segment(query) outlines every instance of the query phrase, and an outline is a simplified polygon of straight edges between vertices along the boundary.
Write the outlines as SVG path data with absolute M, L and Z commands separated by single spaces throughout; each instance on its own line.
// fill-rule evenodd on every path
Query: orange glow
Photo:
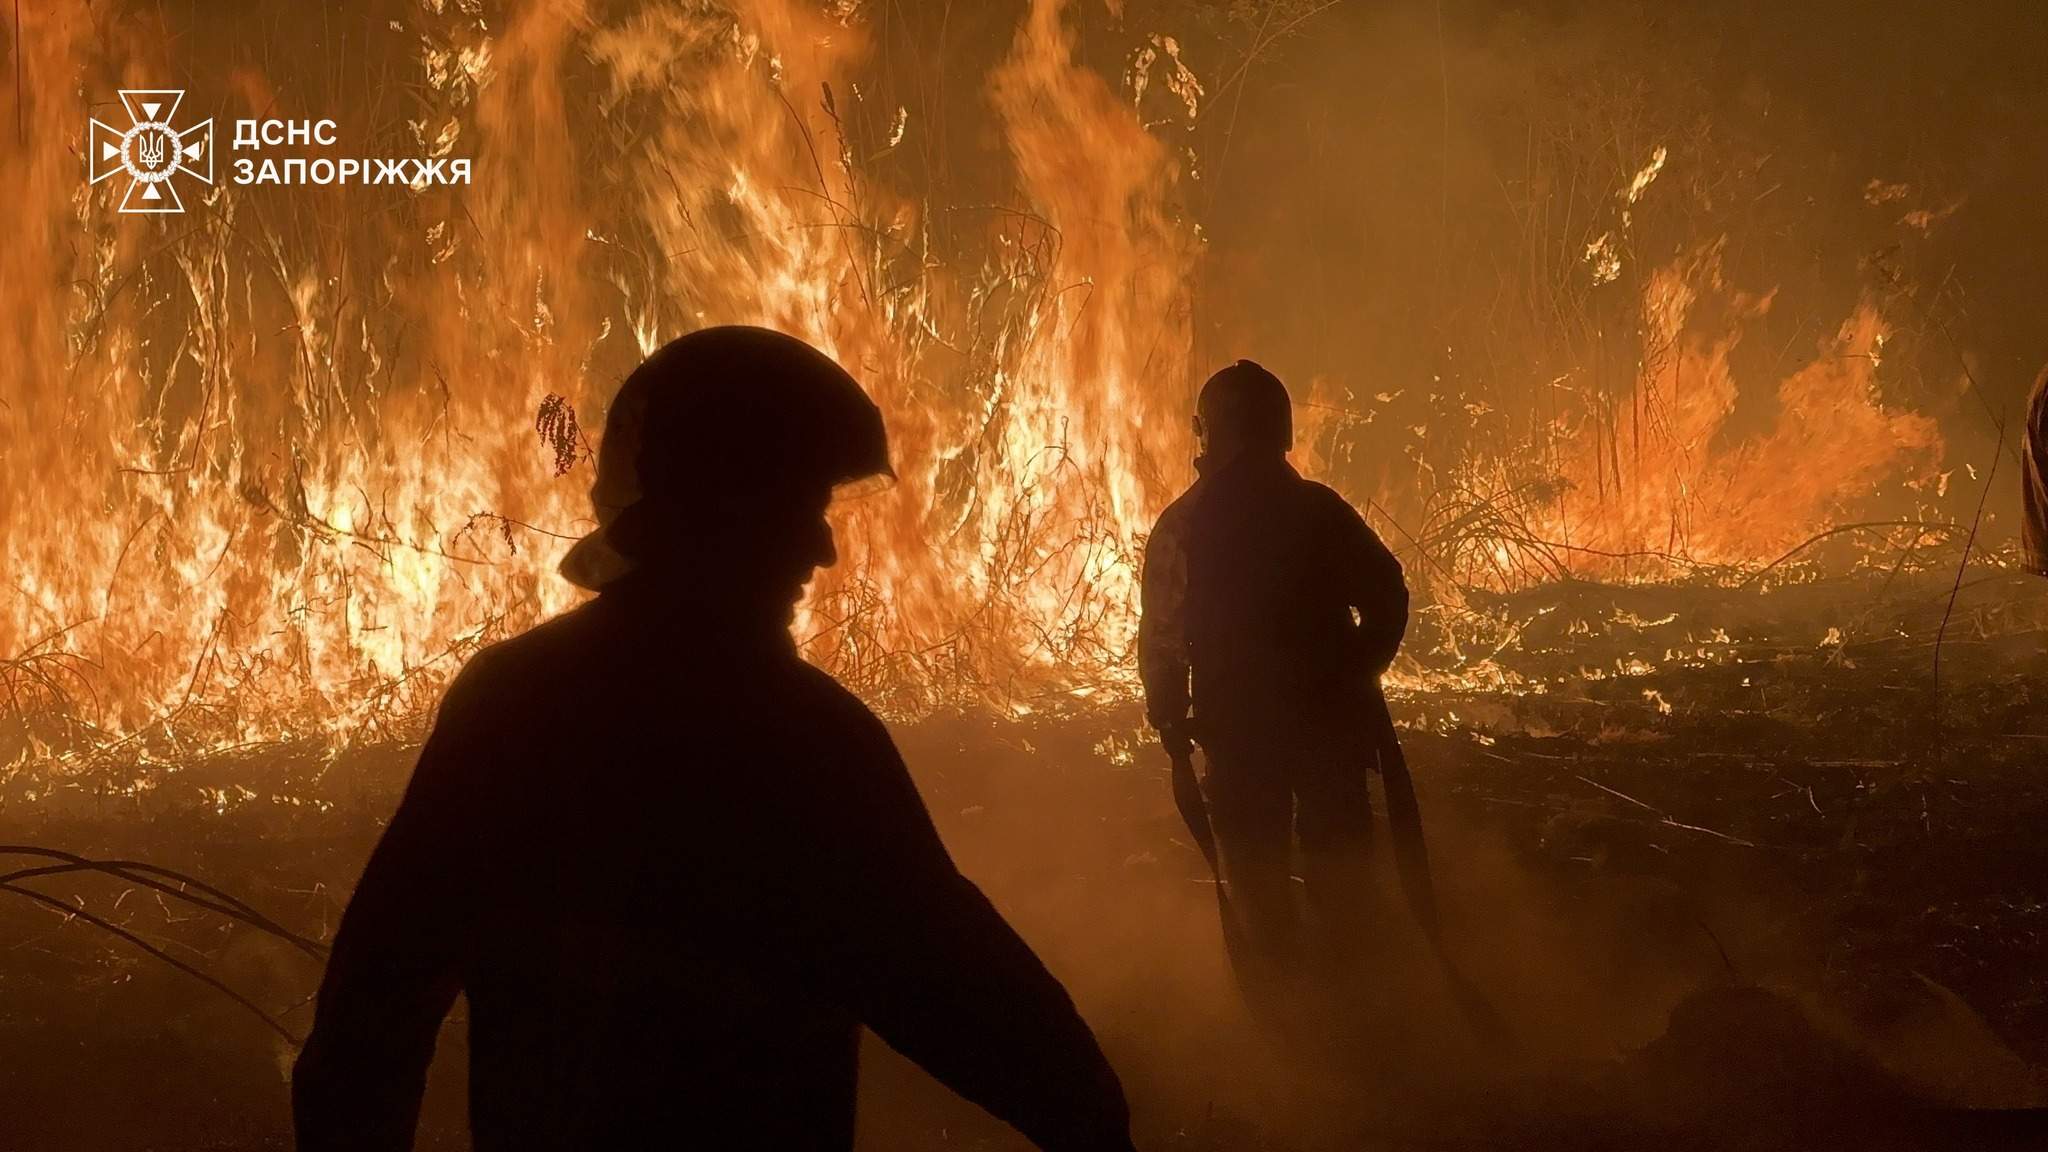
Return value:
M 1885 408 L 1876 397 L 1875 377 L 1887 332 L 1874 307 L 1865 301 L 1832 334 L 1821 339 L 1810 362 L 1777 382 L 1774 409 L 1761 430 L 1729 435 L 1739 387 L 1728 361 L 1748 322 L 1771 308 L 1774 295 L 1750 296 L 1723 284 L 1718 245 L 1711 245 L 1645 278 L 1646 359 L 1612 443 L 1567 424 L 1557 430 L 1560 494 L 1537 522 L 1540 537 L 1572 546 L 1566 556 L 1575 574 L 1605 577 L 1672 570 L 1657 559 L 1668 556 L 1703 565 L 1741 566 L 1767 562 L 1831 526 L 1887 479 L 1925 480 L 1938 462 L 1942 440 L 1932 418 Z M 1695 305 L 1717 297 L 1726 317 L 1718 326 L 1695 319 Z
M 727 321 L 766 324 L 806 337 L 853 368 L 890 416 L 902 482 L 842 508 L 842 566 L 819 581 L 797 624 L 811 655 L 882 701 L 927 702 L 945 690 L 1028 708 L 1033 696 L 1127 682 L 1139 537 L 1188 471 L 1183 395 L 1194 236 L 1166 210 L 1177 164 L 1106 81 L 1074 64 L 1058 2 L 1037 2 L 988 90 L 1016 169 L 1016 210 L 966 216 L 992 256 L 978 268 L 946 265 L 924 249 L 932 208 L 871 180 L 844 133 L 866 47 L 860 28 L 790 0 L 754 0 L 727 17 L 651 6 L 613 27 L 573 1 L 522 5 L 500 29 L 449 19 L 421 39 L 429 107 L 409 132 L 426 154 L 474 157 L 474 185 L 463 189 L 216 188 L 170 224 L 114 214 L 107 194 L 80 181 L 72 101 L 36 101 L 23 146 L 7 132 L 0 167 L 19 212 L 51 242 L 6 246 L 0 310 L 8 319 L 0 518 L 12 588 L 0 607 L 12 713 L 71 715 L 97 743 L 134 736 L 188 750 L 287 737 L 373 738 L 418 716 L 470 649 L 575 602 L 553 570 L 570 537 L 586 529 L 587 459 L 560 476 L 533 425 L 547 395 L 565 395 L 593 437 L 610 390 L 640 355 L 690 327 Z M 86 88 L 148 85 L 156 61 L 139 38 L 102 52 L 84 5 L 38 5 L 23 18 L 32 75 L 79 77 Z M 598 99 L 646 132 L 577 150 L 562 79 L 586 53 L 604 87 Z M 237 72 L 219 120 L 223 143 L 236 116 L 336 116 L 346 137 L 348 109 L 285 108 L 262 77 Z
M 576 603 L 554 566 L 586 521 L 591 464 L 572 443 L 565 474 L 534 424 L 549 396 L 563 396 L 593 438 L 611 390 L 639 357 L 681 332 L 712 323 L 766 324 L 807 338 L 852 368 L 886 411 L 901 482 L 839 508 L 842 565 L 820 579 L 797 621 L 808 654 L 888 711 L 964 697 L 1017 712 L 1131 690 L 1138 556 L 1153 517 L 1191 477 L 1192 301 L 1202 241 L 1183 205 L 1186 155 L 1146 128 L 1129 97 L 1077 61 L 1060 0 L 1035 0 L 983 92 L 1012 169 L 1004 207 L 930 204 L 879 175 L 874 159 L 926 130 L 905 108 L 867 106 L 856 80 L 871 48 L 849 5 L 738 0 L 732 12 L 647 5 L 617 24 L 576 0 L 526 2 L 490 28 L 435 1 L 396 35 L 416 40 L 415 100 L 397 112 L 345 91 L 333 106 L 294 107 L 267 78 L 241 69 L 188 98 L 228 141 L 236 117 L 335 117 L 352 155 L 472 157 L 471 186 L 237 188 L 225 176 L 169 221 L 114 214 L 119 189 L 86 187 L 79 155 L 88 101 L 166 81 L 162 39 L 112 30 L 77 0 L 24 8 L 25 128 L 0 133 L 0 178 L 25 241 L 0 247 L 0 563 L 0 714 L 29 718 L 28 757 L 118 746 L 143 757 L 302 737 L 338 744 L 410 734 L 469 651 Z M 1655 550 L 1715 563 L 1760 563 L 1832 522 L 1859 489 L 1931 469 L 1941 445 L 1931 420 L 1878 405 L 1871 380 L 1885 328 L 1873 308 L 1857 308 L 1811 364 L 1779 383 L 1776 419 L 1760 434 L 1719 440 L 1735 404 L 1728 354 L 1769 299 L 1731 293 L 1710 247 L 1647 278 L 1654 358 L 1634 387 L 1642 431 L 1619 453 L 1577 412 L 1562 419 L 1541 456 L 1561 483 L 1532 526 L 1586 575 L 1630 575 L 1597 555 Z M 1155 39 L 1139 63 L 1196 115 L 1201 88 L 1170 40 Z M 1735 300 L 1720 331 L 1693 316 L 1703 293 Z M 1665 165 L 1662 148 L 1629 191 L 1632 204 Z

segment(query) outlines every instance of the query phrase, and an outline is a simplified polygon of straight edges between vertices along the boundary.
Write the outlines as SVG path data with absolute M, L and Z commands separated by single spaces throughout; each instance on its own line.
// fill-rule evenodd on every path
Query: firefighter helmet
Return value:
M 622 549 L 617 527 L 621 514 L 712 503 L 731 508 L 786 492 L 832 487 L 876 477 L 893 478 L 881 412 L 853 378 L 829 356 L 794 336 L 756 327 L 723 325 L 692 332 L 658 349 L 628 376 L 608 410 L 591 497 L 598 528 L 573 546 L 560 568 L 565 577 L 582 587 L 598 590 L 634 568 L 630 549 Z
M 1292 440 L 1291 401 L 1283 382 L 1262 366 L 1250 360 L 1239 360 L 1211 376 L 1199 393 L 1197 404 L 1197 432 L 1204 455 L 1230 456 L 1242 451 L 1287 452 Z

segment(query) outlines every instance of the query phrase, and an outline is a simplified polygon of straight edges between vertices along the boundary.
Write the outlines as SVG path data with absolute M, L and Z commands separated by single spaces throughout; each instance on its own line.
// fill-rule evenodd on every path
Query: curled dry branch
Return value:
M 0 845 L 0 854 L 54 860 L 58 863 L 0 872 L 0 889 L 52 908 L 109 933 L 207 985 L 258 1017 L 267 1027 L 296 1047 L 303 1040 L 255 1002 L 218 978 L 170 954 L 110 920 L 51 895 L 23 885 L 20 881 L 62 874 L 98 872 L 178 898 L 194 906 L 233 919 L 279 938 L 313 959 L 324 960 L 329 950 L 319 943 L 283 927 L 242 900 L 204 882 L 175 871 L 139 861 L 95 860 L 59 850 L 23 845 Z

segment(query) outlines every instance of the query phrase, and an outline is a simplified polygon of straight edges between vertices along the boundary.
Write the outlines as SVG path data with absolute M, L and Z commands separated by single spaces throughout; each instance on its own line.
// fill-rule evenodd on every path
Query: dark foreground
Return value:
M 2048 1104 L 2048 1012 L 2041 961 L 2048 922 L 2048 701 L 2034 616 L 1966 600 L 1938 698 L 1929 690 L 1928 648 L 1883 620 L 1819 645 L 1795 626 L 1736 623 L 1727 641 L 1620 594 L 1566 588 L 1546 612 L 1522 606 L 1516 674 L 1546 683 L 1538 695 L 1434 691 L 1401 702 L 1457 959 L 1510 1021 L 1512 1046 L 1472 1040 L 1392 895 L 1382 896 L 1387 954 L 1342 1004 L 1297 1005 L 1312 1034 L 1279 1044 L 1247 1018 L 1224 965 L 1212 891 L 1174 816 L 1158 747 L 1140 743 L 1131 708 L 1009 721 L 941 715 L 898 730 L 898 740 L 954 853 L 1067 982 L 1127 1080 L 1141 1146 L 1179 1149 L 1997 1147 L 2041 1147 L 2029 1115 L 1977 1111 Z M 0 1147 L 37 1150 L 288 1148 L 287 1044 L 219 993 L 81 922 L 0 892 Z M 327 932 L 408 770 L 409 750 L 359 751 L 332 765 L 277 749 L 185 767 L 136 798 L 109 799 L 68 787 L 27 802 L 21 777 L 0 785 L 0 840 L 151 861 L 202 876 L 313 936 Z M 303 1033 L 317 966 L 264 935 L 118 882 L 63 876 L 36 882 L 216 975 Z M 866 1060 L 861 1143 L 871 1149 L 1015 1148 L 1018 1140 L 876 1045 Z M 462 1147 L 463 1031 L 446 1030 L 423 1122 L 422 1147 Z M 1565 626 L 1573 614 L 1597 622 L 1592 636 Z

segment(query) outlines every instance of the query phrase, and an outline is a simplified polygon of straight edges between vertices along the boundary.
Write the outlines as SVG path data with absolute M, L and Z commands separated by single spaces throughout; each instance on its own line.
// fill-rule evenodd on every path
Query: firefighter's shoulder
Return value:
M 791 718 L 813 733 L 851 742 L 857 751 L 876 752 L 886 749 L 893 758 L 894 743 L 881 719 L 856 695 L 828 673 L 803 660 L 794 660 L 782 669 L 781 692 Z
M 1199 479 L 1166 507 L 1154 523 L 1151 535 L 1154 540 L 1174 537 L 1186 531 L 1188 522 L 1201 498 L 1204 482 Z
M 1364 517 L 1360 510 L 1334 489 L 1320 482 L 1303 478 L 1301 482 L 1304 499 L 1309 502 L 1318 510 L 1342 521 L 1363 521 Z

